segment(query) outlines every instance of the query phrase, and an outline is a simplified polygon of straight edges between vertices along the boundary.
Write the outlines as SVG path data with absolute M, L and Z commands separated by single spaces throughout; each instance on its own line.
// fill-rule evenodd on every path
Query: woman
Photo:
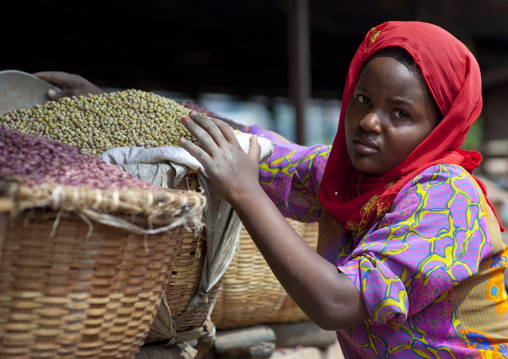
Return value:
M 308 316 L 324 329 L 336 330 L 346 357 L 425 357 L 429 358 L 496 357 L 508 356 L 508 308 L 503 276 L 507 261 L 506 249 L 500 238 L 500 226 L 479 182 L 471 174 L 481 161 L 479 153 L 460 150 L 467 132 L 482 109 L 480 70 L 475 59 L 463 44 L 440 27 L 420 22 L 387 22 L 369 31 L 352 61 L 346 83 L 338 132 L 322 177 L 322 159 L 327 153 L 323 148 L 288 147 L 287 157 L 278 157 L 263 166 L 259 180 L 256 160 L 259 149 L 254 140 L 248 155 L 240 149 L 230 128 L 222 121 L 208 119 L 195 113 L 182 121 L 201 144 L 201 149 L 182 139 L 181 145 L 202 162 L 216 187 L 234 208 L 269 265 L 286 290 Z M 319 216 L 320 234 L 317 255 L 288 225 L 273 202 L 284 212 L 292 211 L 295 217 L 311 219 Z M 296 178 L 288 180 L 284 159 Z M 254 127 L 251 132 L 272 136 Z M 262 183 L 270 199 L 257 182 Z

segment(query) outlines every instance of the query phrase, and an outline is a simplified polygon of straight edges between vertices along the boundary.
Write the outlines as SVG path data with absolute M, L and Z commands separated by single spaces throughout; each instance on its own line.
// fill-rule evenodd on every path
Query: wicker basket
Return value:
M 292 299 L 289 295 L 286 294 L 286 297 L 283 302 L 279 309 L 275 312 L 273 316 L 267 319 L 266 323 L 285 323 L 298 322 L 311 321 L 308 317 L 298 306 Z M 317 249 L 318 237 L 318 222 L 308 223 L 304 224 L 303 239 L 315 250 Z
M 59 200 L 60 206 L 41 199 L 40 192 L 36 193 L 31 189 L 16 186 L 16 191 L 8 191 L 3 191 L 0 207 L 0 358 L 134 358 L 147 333 L 171 271 L 177 248 L 180 244 L 186 219 L 172 229 L 157 233 L 157 228 L 147 228 L 148 218 L 135 210 L 135 203 L 127 203 L 136 196 L 133 192 L 112 194 L 107 191 L 94 191 L 95 198 L 111 198 L 117 203 L 122 202 L 131 214 L 119 210 L 118 217 L 112 217 L 110 212 L 95 213 L 100 205 L 96 202 L 95 207 L 76 209 L 75 199 L 88 193 L 83 189 Z M 204 205 L 203 201 L 196 207 L 195 195 L 174 191 L 170 196 L 192 221 L 198 220 Z M 106 219 L 134 225 L 137 231 L 109 223 Z M 58 191 L 43 189 L 49 195 L 53 200 Z M 140 200 L 146 205 L 152 195 Z M 156 221 L 161 226 L 164 221 L 160 216 Z M 60 186 L 59 196 L 65 192 Z M 166 224 L 177 219 L 167 219 Z M 136 233 L 143 230 L 144 219 L 144 234 Z M 104 207 L 111 208 L 111 202 Z M 157 200 L 154 205 L 161 205 Z
M 171 311 L 172 316 L 176 321 L 180 317 L 187 307 L 192 298 L 197 294 L 201 279 L 206 249 L 206 242 L 202 236 L 196 237 L 194 233 L 185 230 L 180 246 L 178 247 L 170 279 L 165 289 L 166 298 Z M 203 325 L 206 319 L 211 306 L 215 301 L 220 284 L 220 282 L 209 291 L 207 304 L 195 308 L 190 315 L 179 324 L 175 329 L 179 332 L 192 329 Z
M 290 298 L 273 273 L 250 237 L 245 228 L 242 228 L 242 235 L 240 241 L 240 248 L 224 275 L 211 318 L 218 329 L 232 329 L 269 322 L 286 321 L 282 316 L 289 310 L 284 307 L 284 313 L 278 313 Z M 313 242 L 313 225 L 305 224 L 291 219 L 287 219 L 294 229 L 309 242 Z M 290 305 L 290 311 L 294 312 L 295 318 L 302 318 L 304 315 L 298 307 Z
M 192 298 L 197 294 L 201 279 L 206 251 L 206 242 L 204 232 L 197 236 L 193 231 L 185 231 L 180 245 L 177 250 L 176 256 L 170 279 L 166 287 L 165 291 L 172 317 L 176 320 L 180 317 L 187 307 Z M 209 300 L 207 304 L 196 308 L 192 313 L 175 328 L 177 332 L 188 330 L 202 326 L 205 321 L 211 306 L 215 300 L 219 286 L 217 284 L 209 293 Z M 200 187 L 198 179 L 198 173 L 190 171 L 181 182 L 178 188 L 183 190 L 198 191 Z

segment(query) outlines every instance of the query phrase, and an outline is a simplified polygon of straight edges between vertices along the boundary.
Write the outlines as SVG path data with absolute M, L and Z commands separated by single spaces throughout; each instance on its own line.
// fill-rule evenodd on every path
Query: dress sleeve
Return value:
M 274 152 L 267 162 L 260 165 L 260 183 L 262 187 L 284 216 L 304 222 L 316 222 L 318 218 L 318 189 L 331 148 L 329 145 L 300 146 L 292 143 L 274 132 L 262 129 L 257 126 L 250 126 L 243 131 L 270 139 L 274 145 Z
M 493 243 L 488 230 L 486 217 L 488 216 L 485 199 L 475 180 L 460 166 L 451 165 L 433 166 L 423 172 L 401 190 L 392 205 L 392 210 L 388 213 L 360 239 L 348 259 L 336 267 L 351 279 L 361 293 L 373 323 L 385 324 L 396 329 L 405 322 L 408 317 L 422 310 L 464 280 L 478 272 L 480 261 L 492 253 Z

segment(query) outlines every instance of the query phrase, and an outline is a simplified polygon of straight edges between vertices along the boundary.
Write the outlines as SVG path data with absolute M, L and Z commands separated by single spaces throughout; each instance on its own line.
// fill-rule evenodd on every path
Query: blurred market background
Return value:
M 161 93 L 175 99 L 191 99 L 203 106 L 243 124 L 259 124 L 302 144 L 331 143 L 337 126 L 345 77 L 349 63 L 363 37 L 370 28 L 388 20 L 410 20 L 432 22 L 448 30 L 467 45 L 478 59 L 484 75 L 485 111 L 467 145 L 476 148 L 486 141 L 504 139 L 508 130 L 508 125 L 504 119 L 505 94 L 508 90 L 508 0 L 432 0 L 392 1 L 370 0 L 344 1 L 322 0 L 232 0 L 210 1 L 197 0 L 175 1 L 151 0 L 140 1 L 98 0 L 77 1 L 49 0 L 45 1 L 6 1 L 2 22 L 0 69 L 15 69 L 28 72 L 55 70 L 77 73 L 106 89 L 134 88 Z
M 222 116 L 246 125 L 256 124 L 275 131 L 298 144 L 331 144 L 336 133 L 346 72 L 356 49 L 369 29 L 388 20 L 399 20 L 431 22 L 446 29 L 467 45 L 476 57 L 482 70 L 484 105 L 483 113 L 470 132 L 464 148 L 480 150 L 485 160 L 476 173 L 483 174 L 504 190 L 508 189 L 508 123 L 505 119 L 508 109 L 508 0 L 358 0 L 354 1 L 326 0 L 231 0 L 211 1 L 197 0 L 175 1 L 151 0 L 140 1 L 100 0 L 74 1 L 48 0 L 44 1 L 7 1 L 2 21 L 0 70 L 14 69 L 27 72 L 46 71 L 62 71 L 79 74 L 108 91 L 133 88 L 154 92 L 178 100 L 190 100 Z

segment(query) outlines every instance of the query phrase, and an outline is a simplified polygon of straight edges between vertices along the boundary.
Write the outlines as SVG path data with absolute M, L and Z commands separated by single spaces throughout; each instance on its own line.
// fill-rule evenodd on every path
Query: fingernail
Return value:
M 53 89 L 49 89 L 47 92 L 47 96 L 51 98 L 56 95 L 56 91 Z
M 190 114 L 192 116 L 196 114 L 196 111 L 191 111 Z
M 181 121 L 184 125 L 185 124 L 189 122 L 189 119 L 185 117 L 181 119 Z

